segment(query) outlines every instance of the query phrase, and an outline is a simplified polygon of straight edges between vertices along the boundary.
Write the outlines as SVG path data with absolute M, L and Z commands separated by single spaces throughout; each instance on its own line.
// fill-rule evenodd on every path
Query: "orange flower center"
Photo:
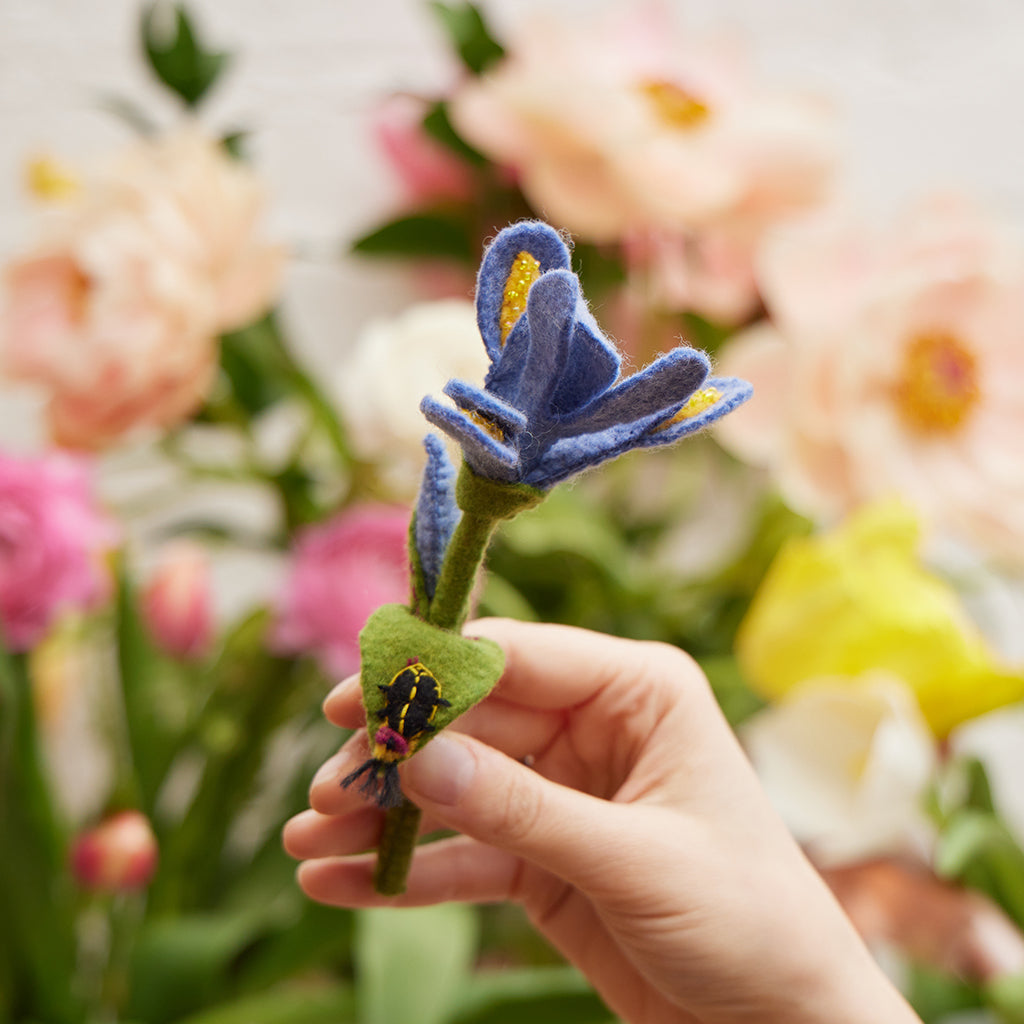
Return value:
M 702 125 L 709 117 L 711 112 L 708 106 L 694 95 L 673 82 L 654 79 L 641 85 L 641 91 L 651 104 L 660 120 L 673 129 L 690 130 Z
M 524 251 L 518 254 L 506 280 L 499 320 L 501 343 L 504 344 L 518 319 L 526 309 L 527 296 L 530 287 L 540 275 L 540 262 L 528 252 Z
M 655 433 L 665 430 L 673 425 L 696 416 L 712 406 L 720 399 L 721 393 L 713 386 L 709 386 L 695 392 L 681 409 L 669 419 L 659 425 L 654 429 Z
M 482 429 L 490 436 L 497 441 L 501 443 L 505 443 L 505 434 L 497 422 L 474 410 L 463 410 L 465 415 L 474 423 Z
M 969 415 L 980 397 L 977 363 L 974 353 L 956 336 L 941 331 L 915 336 L 905 348 L 901 373 L 895 388 L 895 396 L 900 415 L 909 428 L 923 434 L 948 434 L 960 427 Z

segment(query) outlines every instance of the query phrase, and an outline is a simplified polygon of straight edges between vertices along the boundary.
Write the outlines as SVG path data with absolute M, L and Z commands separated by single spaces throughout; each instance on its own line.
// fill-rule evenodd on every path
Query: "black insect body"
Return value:
M 384 708 L 376 714 L 381 724 L 374 736 L 372 757 L 342 780 L 342 785 L 347 787 L 366 774 L 361 790 L 374 798 L 382 808 L 397 807 L 403 800 L 396 764 L 413 753 L 423 738 L 434 731 L 433 721 L 438 708 L 450 706 L 450 702 L 441 697 L 440 684 L 430 671 L 417 659 L 410 659 L 408 665 L 397 673 L 388 684 L 378 686 L 384 697 Z

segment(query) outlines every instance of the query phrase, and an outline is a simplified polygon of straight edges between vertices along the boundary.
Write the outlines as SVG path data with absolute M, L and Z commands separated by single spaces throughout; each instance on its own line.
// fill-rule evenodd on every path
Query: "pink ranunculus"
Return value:
M 208 558 L 201 546 L 186 540 L 170 543 L 164 551 L 159 566 L 142 593 L 141 610 L 150 633 L 160 648 L 173 657 L 185 660 L 202 659 L 210 650 L 214 636 L 214 621 Z
M 778 220 L 819 202 L 829 184 L 836 155 L 832 118 L 818 101 L 774 93 L 751 79 L 745 61 L 732 43 L 683 37 L 663 6 L 643 5 L 618 12 L 614 17 L 572 21 L 524 19 L 505 59 L 487 74 L 467 81 L 451 100 L 451 117 L 464 137 L 492 159 L 514 169 L 524 192 L 539 214 L 591 242 L 621 241 L 639 231 L 680 232 L 727 231 L 736 238 L 759 234 Z
M 57 443 L 74 448 L 100 448 L 139 428 L 164 429 L 181 421 L 201 405 L 215 376 L 218 334 L 241 326 L 269 307 L 276 295 L 282 268 L 282 251 L 255 239 L 255 225 L 263 203 L 260 187 L 252 172 L 230 158 L 219 144 L 191 130 L 134 145 L 55 217 L 50 235 L 30 254 L 5 268 L 6 302 L 0 317 L 0 366 L 10 377 L 39 386 L 48 395 L 51 432 Z
M 77 882 L 84 888 L 106 892 L 125 892 L 141 889 L 148 885 L 156 870 L 158 859 L 158 846 L 149 821 L 140 811 L 126 810 L 113 815 L 92 829 L 78 835 L 72 844 L 70 856 L 72 873 Z
M 275 632 L 275 646 L 290 653 L 313 652 L 330 675 L 341 676 L 356 671 L 359 665 L 358 635 L 370 613 L 383 604 L 408 600 L 410 585 L 407 539 L 410 517 L 408 509 L 381 505 L 362 505 L 347 510 L 327 522 L 308 527 L 297 536 L 288 578 L 280 601 Z
M 471 198 L 473 190 L 472 176 L 467 165 L 448 149 L 427 134 L 422 126 L 427 104 L 417 97 L 402 94 L 390 97 L 377 112 L 373 126 L 376 140 L 403 187 L 405 198 L 411 205 L 418 206 L 447 201 L 465 201 Z
M 12 650 L 25 651 L 41 640 L 60 613 L 66 610 L 92 608 L 109 593 L 110 579 L 102 561 L 102 552 L 116 541 L 115 525 L 101 512 L 92 499 L 89 472 L 83 461 L 66 455 L 55 454 L 26 460 L 0 454 L 0 639 Z
M 753 381 L 756 399 L 718 428 L 718 437 L 739 455 L 773 469 L 788 500 L 802 512 L 829 520 L 874 497 L 896 492 L 913 501 L 933 526 L 1014 564 L 1024 566 L 1024 404 L 1019 396 L 1024 376 L 1024 255 L 1002 230 L 962 200 L 940 196 L 916 209 L 886 232 L 871 235 L 851 223 L 821 220 L 782 232 L 765 251 L 761 269 L 762 288 L 772 321 L 738 337 L 723 353 L 719 371 Z

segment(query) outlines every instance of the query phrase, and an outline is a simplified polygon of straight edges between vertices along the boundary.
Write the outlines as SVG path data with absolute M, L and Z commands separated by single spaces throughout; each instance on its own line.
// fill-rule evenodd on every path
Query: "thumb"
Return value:
M 437 736 L 402 767 L 402 785 L 410 799 L 430 815 L 463 834 L 522 857 L 584 889 L 599 887 L 618 871 L 617 862 L 623 861 L 631 831 L 624 817 L 628 809 L 555 783 L 506 755 L 461 732 L 450 731 Z

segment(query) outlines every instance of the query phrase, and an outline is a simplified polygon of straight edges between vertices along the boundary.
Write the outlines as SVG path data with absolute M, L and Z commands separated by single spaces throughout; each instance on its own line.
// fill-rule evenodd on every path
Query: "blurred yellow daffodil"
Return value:
M 825 535 L 794 540 L 781 551 L 766 576 L 738 633 L 736 654 L 753 688 L 769 699 L 778 699 L 800 683 L 824 676 L 854 677 L 869 670 L 885 670 L 904 680 L 915 693 L 924 716 L 937 735 L 943 736 L 959 723 L 1024 697 L 1024 670 L 1000 665 L 963 609 L 953 588 L 923 567 L 918 555 L 919 527 L 912 511 L 897 501 L 866 506 L 837 529 Z

